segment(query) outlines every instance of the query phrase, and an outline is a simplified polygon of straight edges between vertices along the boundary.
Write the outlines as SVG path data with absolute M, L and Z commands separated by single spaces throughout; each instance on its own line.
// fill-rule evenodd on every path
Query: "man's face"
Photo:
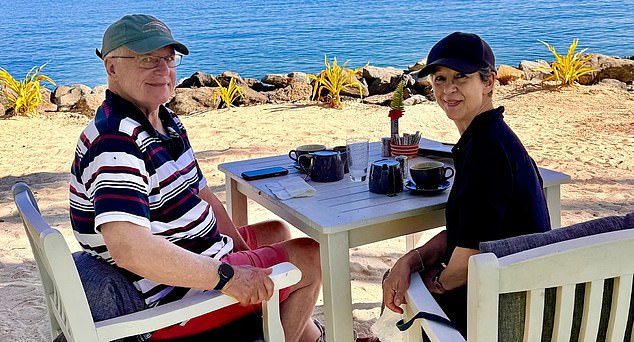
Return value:
M 138 59 L 132 58 L 114 58 L 117 57 L 127 57 L 144 56 L 127 49 L 123 49 L 112 56 L 107 56 L 105 64 L 109 77 L 109 86 L 110 90 L 127 100 L 133 103 L 147 115 L 152 112 L 158 110 L 158 107 L 168 101 L 175 87 L 176 72 L 174 67 L 168 67 L 166 60 L 160 59 L 157 65 L 152 68 L 146 68 L 142 67 Z M 167 46 L 144 55 L 163 57 L 174 56 L 175 53 L 173 47 Z

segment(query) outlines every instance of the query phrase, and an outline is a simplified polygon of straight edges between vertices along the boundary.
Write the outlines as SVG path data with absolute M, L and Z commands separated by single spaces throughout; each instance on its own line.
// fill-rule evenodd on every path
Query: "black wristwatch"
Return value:
M 219 280 L 217 284 L 214 288 L 214 290 L 221 290 L 226 284 L 234 275 L 234 270 L 232 266 L 226 263 L 221 263 L 218 269 Z

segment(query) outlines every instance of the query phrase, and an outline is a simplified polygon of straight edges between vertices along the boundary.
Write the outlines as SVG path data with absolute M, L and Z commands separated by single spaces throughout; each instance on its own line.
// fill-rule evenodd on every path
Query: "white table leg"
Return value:
M 561 227 L 561 208 L 560 189 L 560 185 L 554 185 L 545 188 L 546 203 L 548 208 L 552 228 L 557 228 Z
M 320 241 L 320 251 L 322 274 L 323 293 L 326 334 L 326 340 L 340 342 L 353 341 L 352 301 L 351 294 L 349 252 L 349 242 L 347 232 L 343 232 L 335 234 L 329 234 L 322 237 Z
M 423 235 L 424 234 L 419 232 L 417 233 L 410 234 L 406 236 L 406 247 L 405 251 L 407 252 L 415 248 L 418 244 L 420 240 Z
M 225 175 L 226 199 L 227 211 L 232 220 L 234 224 L 238 227 L 244 226 L 248 224 L 247 198 L 244 194 L 240 193 L 237 189 L 237 182 L 230 177 L 228 173 Z

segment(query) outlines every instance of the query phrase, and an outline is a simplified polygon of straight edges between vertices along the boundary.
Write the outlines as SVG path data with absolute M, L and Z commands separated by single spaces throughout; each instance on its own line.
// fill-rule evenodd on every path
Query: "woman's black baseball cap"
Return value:
M 427 64 L 419 73 L 419 77 L 423 77 L 433 73 L 437 66 L 444 66 L 449 68 L 466 74 L 473 73 L 484 68 L 490 68 L 490 70 L 495 71 L 495 58 L 492 50 L 488 44 L 477 35 L 472 33 L 454 32 L 437 42 L 430 51 L 427 58 Z

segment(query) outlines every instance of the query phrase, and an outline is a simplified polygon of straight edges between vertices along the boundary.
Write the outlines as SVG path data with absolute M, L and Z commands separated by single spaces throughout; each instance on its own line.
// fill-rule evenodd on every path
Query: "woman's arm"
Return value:
M 452 290 L 466 284 L 467 283 L 468 269 L 468 263 L 469 257 L 480 252 L 478 250 L 460 247 L 456 247 L 453 252 L 449 262 L 444 270 L 441 270 L 439 274 L 432 275 L 429 281 L 426 285 L 430 292 L 441 294 L 447 291 Z
M 399 306 L 405 302 L 404 295 L 409 286 L 409 282 L 410 274 L 421 270 L 424 265 L 431 265 L 440 261 L 445 252 L 447 243 L 446 231 L 442 231 L 431 239 L 424 245 L 415 249 L 410 251 L 397 260 L 382 284 L 383 294 L 383 302 L 391 311 L 403 314 L 402 310 Z

